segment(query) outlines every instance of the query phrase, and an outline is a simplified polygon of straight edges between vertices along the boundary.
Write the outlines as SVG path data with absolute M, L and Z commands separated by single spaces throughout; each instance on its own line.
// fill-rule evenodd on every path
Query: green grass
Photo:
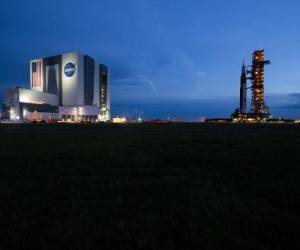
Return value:
M 0 229 L 0 249 L 181 249 L 300 249 L 300 126 L 286 125 L 184 124 L 137 125 L 89 125 L 0 125 Z

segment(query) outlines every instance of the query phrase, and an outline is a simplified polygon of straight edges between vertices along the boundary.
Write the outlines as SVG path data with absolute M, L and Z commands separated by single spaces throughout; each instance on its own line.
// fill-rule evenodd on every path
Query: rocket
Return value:
M 243 62 L 242 69 L 241 69 L 240 86 L 240 113 L 246 113 L 246 109 L 247 91 L 247 82 L 246 67 L 244 61 Z

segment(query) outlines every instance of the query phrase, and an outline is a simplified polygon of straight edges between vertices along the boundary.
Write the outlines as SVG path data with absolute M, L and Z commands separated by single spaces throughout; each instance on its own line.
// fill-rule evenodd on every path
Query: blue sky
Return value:
M 0 85 L 1 95 L 7 86 L 29 86 L 28 61 L 33 58 L 75 51 L 86 53 L 109 66 L 112 95 L 112 106 L 114 115 L 143 111 L 146 117 L 184 117 L 192 119 L 203 116 L 228 116 L 238 104 L 240 66 L 243 58 L 250 64 L 251 54 L 255 49 L 265 48 L 267 58 L 273 62 L 266 70 L 266 102 L 275 116 L 300 117 L 300 98 L 298 94 L 300 90 L 300 1 L 254 0 L 250 2 L 233 0 L 222 1 L 202 0 L 162 0 L 91 0 L 87 1 L 43 0 L 1 1 L 0 12 Z

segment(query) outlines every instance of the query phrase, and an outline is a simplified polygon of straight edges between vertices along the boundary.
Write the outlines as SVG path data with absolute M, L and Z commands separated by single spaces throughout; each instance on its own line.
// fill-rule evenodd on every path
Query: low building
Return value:
M 61 106 L 63 107 L 59 107 L 59 112 L 60 120 L 64 121 L 81 122 L 95 122 L 98 120 L 99 112 L 99 108 L 96 106 L 75 106 L 77 107 L 71 106 Z
M 126 123 L 127 122 L 127 118 L 123 117 L 114 117 L 112 120 L 113 123 L 121 124 L 122 123 Z
M 6 90 L 5 95 L 5 100 L 3 105 L 2 114 L 2 119 L 17 120 L 59 120 L 59 114 L 58 97 L 57 95 L 16 87 L 18 88 L 10 88 Z

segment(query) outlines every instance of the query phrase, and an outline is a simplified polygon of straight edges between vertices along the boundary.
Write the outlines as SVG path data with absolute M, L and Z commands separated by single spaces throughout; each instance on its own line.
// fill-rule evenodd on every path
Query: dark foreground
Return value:
M 245 125 L 168 124 L 164 125 L 132 125 L 118 126 L 110 125 L 4 125 L 0 126 L 1 149 L 0 186 L 0 249 L 158 249 L 300 249 L 300 126 L 276 125 Z

